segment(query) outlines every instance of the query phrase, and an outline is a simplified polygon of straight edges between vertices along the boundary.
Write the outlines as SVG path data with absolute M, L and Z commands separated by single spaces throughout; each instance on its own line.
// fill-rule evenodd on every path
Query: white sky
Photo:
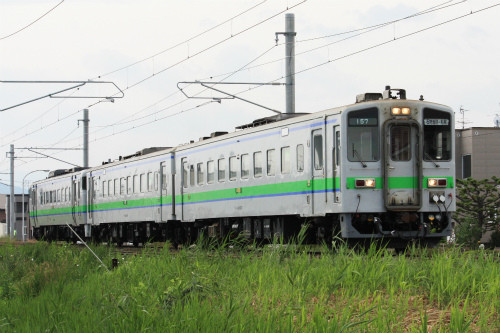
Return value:
M 92 80 L 112 81 L 125 92 L 125 98 L 96 104 L 100 99 L 80 99 L 48 98 L 11 109 L 0 113 L 0 172 L 9 172 L 9 162 L 6 156 L 10 144 L 15 144 L 17 159 L 15 165 L 16 185 L 20 186 L 24 176 L 33 170 L 67 168 L 72 165 L 51 159 L 27 159 L 36 154 L 16 148 L 39 147 L 82 148 L 82 126 L 76 127 L 84 109 L 90 105 L 90 166 L 131 153 L 146 147 L 179 145 L 217 131 L 233 131 L 234 127 L 274 113 L 237 100 L 225 100 L 220 104 L 198 99 L 186 99 L 176 88 L 178 81 L 217 80 L 252 63 L 226 80 L 232 82 L 269 82 L 284 76 L 284 36 L 275 47 L 275 32 L 285 31 L 285 12 L 294 13 L 297 36 L 296 53 L 296 72 L 307 70 L 296 75 L 296 112 L 313 112 L 354 102 L 356 94 L 364 92 L 382 92 L 385 85 L 407 89 L 407 98 L 416 99 L 422 94 L 426 100 L 449 105 L 457 111 L 457 120 L 461 120 L 460 107 L 469 110 L 465 114 L 466 126 L 492 126 L 495 114 L 500 112 L 500 49 L 499 36 L 500 0 L 438 1 L 404 1 L 260 0 L 145 0 L 141 1 L 123 0 L 67 0 L 31 26 L 9 37 L 5 37 L 28 25 L 57 5 L 61 0 L 0 0 L 0 80 Z M 0 84 L 0 105 L 1 109 L 69 87 L 61 84 Z M 268 86 L 244 92 L 241 97 L 281 111 L 285 110 L 284 86 Z M 97 84 L 66 92 L 65 96 L 108 96 L 117 92 L 109 85 Z M 82 152 L 46 150 L 40 152 L 74 164 L 82 164 Z M 369 32 L 365 30 L 313 41 L 304 40 L 359 29 L 396 20 L 400 21 Z M 187 92 L 215 98 L 219 95 L 192 85 Z M 250 89 L 248 85 L 238 86 L 221 85 L 216 88 L 236 93 Z M 495 7 L 433 28 L 429 27 L 491 6 Z M 448 7 L 415 17 L 399 20 L 436 6 Z M 32 173 L 27 180 L 42 178 L 44 173 Z M 0 174 L 0 182 L 9 183 L 9 175 Z M 385 42 L 389 43 L 352 55 L 348 55 Z M 198 37 L 193 37 L 226 21 L 226 23 Z M 125 69 L 113 72 L 144 59 L 148 59 Z M 404 36 L 426 28 L 430 29 L 408 36 Z M 331 60 L 328 64 L 305 70 Z

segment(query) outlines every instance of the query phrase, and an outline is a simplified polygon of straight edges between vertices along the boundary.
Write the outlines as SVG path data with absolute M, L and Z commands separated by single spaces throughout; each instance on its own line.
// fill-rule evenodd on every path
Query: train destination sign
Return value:
M 431 125 L 429 126 L 438 125 L 449 125 L 449 119 L 424 119 L 424 125 Z

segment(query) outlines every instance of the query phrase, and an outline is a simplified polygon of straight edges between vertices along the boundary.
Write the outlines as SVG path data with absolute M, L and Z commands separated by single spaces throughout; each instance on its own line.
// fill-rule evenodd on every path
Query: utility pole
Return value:
M 285 15 L 285 32 L 276 32 L 276 43 L 278 40 L 278 35 L 280 34 L 285 35 L 286 71 L 285 69 L 286 75 L 286 113 L 295 113 L 295 35 L 296 37 L 294 15 L 293 13 L 289 13 Z
M 15 202 L 14 187 L 14 146 L 12 143 L 10 146 L 10 184 L 10 195 L 9 208 L 10 206 L 9 222 L 7 226 L 8 231 L 10 239 L 12 239 L 14 235 L 15 223 L 15 207 L 14 200 Z

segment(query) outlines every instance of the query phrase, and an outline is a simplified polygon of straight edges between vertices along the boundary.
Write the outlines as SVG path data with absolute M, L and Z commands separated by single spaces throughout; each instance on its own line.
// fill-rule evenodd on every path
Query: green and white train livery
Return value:
M 252 123 L 238 127 L 234 133 L 216 132 L 195 142 L 170 148 L 151 148 L 100 166 L 84 169 L 56 170 L 46 179 L 32 183 L 30 213 L 35 236 L 51 240 L 76 240 L 68 225 L 82 236 L 100 241 L 142 243 L 149 240 L 170 240 L 175 243 L 194 241 L 202 233 L 209 237 L 236 235 L 259 240 L 293 236 L 306 224 L 308 241 L 329 243 L 336 236 L 351 240 L 382 239 L 401 246 L 414 239 L 433 244 L 452 233 L 451 214 L 455 210 L 454 115 L 450 107 L 421 100 L 407 100 L 405 90 L 387 88 L 384 92 L 358 95 L 354 104 L 309 114 L 285 114 L 257 120 Z

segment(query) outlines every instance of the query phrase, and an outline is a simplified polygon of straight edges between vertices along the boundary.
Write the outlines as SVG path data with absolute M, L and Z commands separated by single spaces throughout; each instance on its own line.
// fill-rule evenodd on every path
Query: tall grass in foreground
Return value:
M 40 243 L 18 248 L 0 246 L 0 331 L 36 332 L 49 331 L 76 332 L 200 332 L 496 332 L 500 331 L 499 305 L 500 283 L 500 255 L 490 252 L 463 252 L 458 249 L 430 252 L 411 248 L 405 256 L 393 256 L 387 251 L 373 246 L 365 252 L 357 252 L 341 246 L 334 252 L 323 251 L 323 256 L 312 256 L 298 246 L 285 246 L 279 243 L 250 251 L 240 242 L 226 241 L 216 246 L 207 241 L 193 248 L 171 254 L 166 248 L 158 255 L 148 255 L 147 250 L 140 256 L 120 258 L 119 268 L 108 272 L 86 251 Z M 110 263 L 114 250 L 97 246 L 96 251 L 106 264 Z

